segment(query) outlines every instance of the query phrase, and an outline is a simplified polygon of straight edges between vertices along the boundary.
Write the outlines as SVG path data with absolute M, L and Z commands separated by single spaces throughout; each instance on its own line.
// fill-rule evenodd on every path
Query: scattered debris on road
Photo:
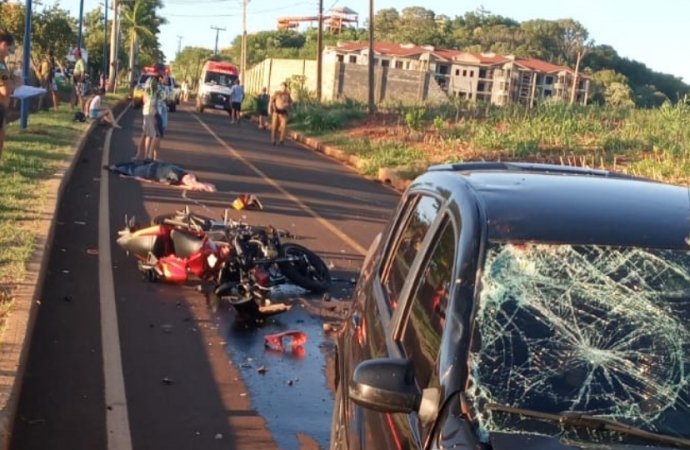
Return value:
M 297 330 L 292 330 L 288 331 L 264 336 L 264 346 L 281 352 L 285 352 L 285 348 L 283 344 L 286 338 L 290 341 L 291 350 L 294 351 L 302 347 L 307 341 L 307 337 L 304 332 Z

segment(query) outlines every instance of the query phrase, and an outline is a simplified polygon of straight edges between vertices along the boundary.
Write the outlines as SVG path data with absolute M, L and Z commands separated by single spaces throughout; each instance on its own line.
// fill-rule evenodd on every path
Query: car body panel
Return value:
M 445 321 L 433 374 L 440 397 L 437 417 L 430 423 L 422 423 L 417 413 L 382 413 L 357 406 L 345 393 L 342 397 L 345 411 L 341 420 L 347 429 L 347 449 L 478 448 L 476 432 L 465 418 L 462 400 L 469 381 L 468 355 L 473 336 L 473 322 L 482 287 L 480 282 L 489 241 L 527 241 L 688 249 L 690 206 L 688 189 L 607 172 L 543 166 L 496 167 L 488 163 L 460 169 L 456 166 L 435 167 L 413 181 L 402 197 L 387 226 L 370 248 L 354 290 L 352 307 L 338 336 L 336 348 L 336 383 L 348 387 L 357 363 L 376 358 L 406 358 L 406 352 L 401 345 L 415 293 L 423 281 L 422 273 L 427 266 L 427 257 L 434 252 L 437 233 L 451 226 L 455 233 L 456 245 L 446 316 L 452 319 Z M 397 302 L 393 308 L 383 281 L 387 275 L 389 254 L 395 249 L 419 195 L 438 199 L 440 206 L 411 264 Z M 550 449 L 573 448 L 553 438 L 538 439 L 532 434 L 491 433 L 494 448 L 537 448 Z M 637 448 L 631 445 L 606 445 L 597 448 Z

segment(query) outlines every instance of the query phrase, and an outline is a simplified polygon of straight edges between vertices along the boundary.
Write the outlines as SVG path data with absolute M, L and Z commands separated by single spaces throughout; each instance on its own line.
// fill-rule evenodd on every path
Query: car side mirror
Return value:
M 414 367 L 412 361 L 404 359 L 385 358 L 368 360 L 361 363 L 355 368 L 349 388 L 349 396 L 352 401 L 363 407 L 384 413 L 408 413 L 417 411 L 421 400 L 414 380 Z

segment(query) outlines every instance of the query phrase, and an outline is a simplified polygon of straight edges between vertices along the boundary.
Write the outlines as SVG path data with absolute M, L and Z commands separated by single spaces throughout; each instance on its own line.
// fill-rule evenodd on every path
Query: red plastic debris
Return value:
M 297 330 L 288 331 L 264 336 L 264 343 L 266 347 L 283 352 L 285 349 L 283 345 L 283 339 L 287 337 L 292 338 L 290 343 L 292 352 L 297 352 L 303 350 L 302 347 L 307 341 L 307 337 L 304 332 Z

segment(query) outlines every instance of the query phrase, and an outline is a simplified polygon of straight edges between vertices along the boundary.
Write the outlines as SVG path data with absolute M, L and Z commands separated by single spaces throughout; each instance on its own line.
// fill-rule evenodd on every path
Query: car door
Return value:
M 412 268 L 426 238 L 437 218 L 443 203 L 442 199 L 429 192 L 418 192 L 409 194 L 405 205 L 382 250 L 382 255 L 376 274 L 364 295 L 365 301 L 361 302 L 362 311 L 359 326 L 359 331 L 353 339 L 348 370 L 361 361 L 389 356 L 397 344 L 392 340 L 393 332 L 392 317 L 399 305 L 407 283 L 411 278 Z M 360 408 L 349 401 L 351 424 L 350 448 L 377 449 L 411 448 L 402 443 L 410 439 L 402 439 L 396 435 L 392 420 L 394 416 Z M 356 317 L 357 311 L 352 316 Z
M 410 280 L 410 294 L 402 305 L 394 334 L 396 346 L 389 356 L 412 360 L 414 364 L 415 379 L 420 396 L 426 388 L 440 397 L 442 393 L 439 366 L 439 356 L 449 308 L 449 299 L 453 296 L 455 265 L 460 232 L 460 224 L 455 224 L 450 215 L 444 214 L 438 220 L 436 229 L 427 241 L 424 252 L 418 255 L 419 263 L 415 265 L 416 270 Z M 435 417 L 431 416 L 424 418 L 415 412 L 406 415 L 397 413 L 394 422 L 396 435 L 409 437 L 410 441 L 406 448 L 415 449 L 423 449 L 433 427 Z M 437 413 L 439 404 L 431 412 Z M 424 411 L 426 415 L 431 411 Z

